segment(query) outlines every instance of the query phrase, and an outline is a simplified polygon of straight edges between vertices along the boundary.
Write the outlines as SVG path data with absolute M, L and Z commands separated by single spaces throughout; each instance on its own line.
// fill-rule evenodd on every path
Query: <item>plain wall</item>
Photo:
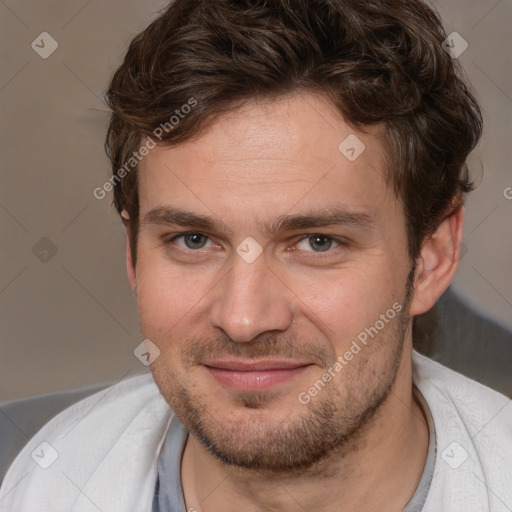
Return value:
M 0 226 L 2 239 L 0 277 L 1 352 L 0 357 L 0 401 L 101 382 L 113 382 L 147 370 L 132 353 L 141 340 L 136 307 L 125 273 L 125 235 L 119 219 L 111 206 L 111 195 L 99 201 L 92 192 L 109 178 L 110 166 L 102 148 L 109 113 L 102 97 L 113 71 L 120 64 L 130 39 L 144 27 L 166 3 L 146 0 L 112 1 L 8 0 L 0 4 L 2 66 L 0 78 L 1 137 Z M 464 255 L 453 287 L 487 315 L 512 329 L 512 229 L 512 199 L 505 198 L 507 187 L 512 187 L 511 162 L 512 65 L 510 27 L 512 20 L 512 3 L 507 0 L 449 0 L 434 2 L 443 19 L 448 34 L 456 30 L 470 45 L 459 58 L 484 111 L 485 129 L 482 140 L 470 159 L 472 171 L 482 181 L 467 203 Z M 48 32 L 58 43 L 58 50 L 43 60 L 30 45 L 43 32 Z

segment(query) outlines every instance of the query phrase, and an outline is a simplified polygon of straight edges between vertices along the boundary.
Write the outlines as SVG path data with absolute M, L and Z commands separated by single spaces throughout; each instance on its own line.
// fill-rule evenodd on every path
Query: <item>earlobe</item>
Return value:
M 455 275 L 460 258 L 462 243 L 464 216 L 464 207 L 459 204 L 453 206 L 441 222 L 436 230 L 423 244 L 417 263 L 414 292 L 410 307 L 411 316 L 422 314 L 431 308 L 448 287 Z

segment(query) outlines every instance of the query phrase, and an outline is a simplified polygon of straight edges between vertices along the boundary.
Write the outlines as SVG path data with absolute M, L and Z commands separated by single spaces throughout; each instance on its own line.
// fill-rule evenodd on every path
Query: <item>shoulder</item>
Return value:
M 70 510 L 73 504 L 81 502 L 77 509 L 86 509 L 91 504 L 83 502 L 89 491 L 96 494 L 100 503 L 117 505 L 103 508 L 111 510 L 138 510 L 140 504 L 152 499 L 156 477 L 155 459 L 160 451 L 168 427 L 173 416 L 172 412 L 159 391 L 150 372 L 128 378 L 71 404 L 44 424 L 24 445 L 7 469 L 0 491 L 0 510 L 30 510 L 36 503 L 40 511 Z M 81 483 L 73 484 L 65 475 L 72 475 Z M 126 482 L 140 482 L 138 486 L 126 486 Z M 126 451 L 130 452 L 130 464 L 126 464 Z M 131 507 L 132 502 L 138 506 Z
M 6 402 L 0 404 L 0 485 L 12 461 L 31 438 L 46 424 L 53 418 L 66 409 L 76 403 L 109 387 L 111 384 L 99 384 L 81 388 L 44 394 Z
M 482 427 L 481 423 L 487 423 L 492 419 L 487 427 L 508 434 L 508 438 L 512 443 L 512 401 L 504 395 L 490 388 L 415 352 L 413 352 L 413 378 L 415 384 L 426 398 L 429 405 L 435 410 L 446 413 L 451 409 L 456 410 L 458 415 L 468 421 L 467 425 L 468 429 Z
M 477 311 L 461 296 L 455 293 L 450 286 L 431 310 L 415 318 L 413 329 L 414 348 L 421 353 L 460 373 L 496 390 L 512 398 L 512 381 L 510 367 L 512 360 L 512 332 Z
M 500 503 L 512 504 L 512 489 L 510 485 L 512 478 L 512 402 L 509 398 L 485 386 L 414 352 L 413 357 L 413 376 L 414 382 L 427 402 L 433 418 L 437 447 L 435 474 L 425 510 L 434 510 L 440 503 L 457 509 L 462 504 L 469 510 L 487 509 L 487 503 L 492 505 L 490 510 L 499 509 Z M 454 494 L 453 489 L 461 490 L 460 494 Z

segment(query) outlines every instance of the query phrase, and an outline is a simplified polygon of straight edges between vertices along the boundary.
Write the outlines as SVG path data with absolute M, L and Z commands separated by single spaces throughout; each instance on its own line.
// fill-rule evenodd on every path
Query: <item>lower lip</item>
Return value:
M 303 372 L 309 366 L 302 366 L 300 367 L 285 369 L 263 370 L 247 371 L 229 370 L 211 367 L 206 367 L 209 372 L 218 382 L 227 387 L 232 389 L 244 391 L 258 391 L 267 389 L 289 381 Z

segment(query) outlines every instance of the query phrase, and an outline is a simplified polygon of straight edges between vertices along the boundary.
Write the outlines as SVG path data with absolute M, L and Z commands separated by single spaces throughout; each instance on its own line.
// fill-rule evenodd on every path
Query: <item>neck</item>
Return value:
M 412 368 L 411 349 L 404 351 L 397 377 L 389 395 L 371 423 L 350 443 L 306 471 L 284 475 L 268 474 L 222 464 L 191 436 L 187 439 L 182 461 L 182 483 L 187 509 L 199 512 L 227 512 L 242 510 L 249 512 L 256 512 L 264 510 L 324 512 L 339 511 L 341 502 L 344 510 L 387 511 L 402 510 L 414 493 L 423 471 L 428 449 L 428 428 L 425 416 L 412 394 Z

